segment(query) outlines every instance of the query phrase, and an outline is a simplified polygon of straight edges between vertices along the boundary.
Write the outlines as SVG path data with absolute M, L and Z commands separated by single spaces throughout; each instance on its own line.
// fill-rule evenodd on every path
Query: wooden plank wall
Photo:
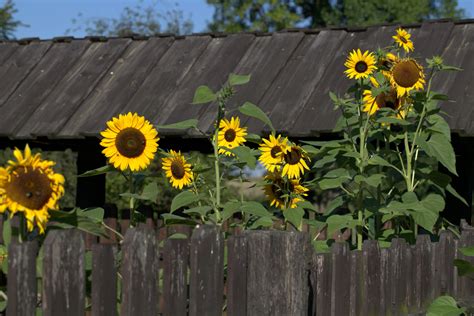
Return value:
M 123 315 L 272 315 L 401 315 L 423 313 L 434 298 L 440 295 L 453 295 L 462 302 L 469 302 L 474 296 L 474 281 L 458 276 L 452 262 L 455 258 L 472 259 L 461 255 L 459 248 L 474 245 L 474 229 L 464 230 L 459 241 L 449 232 L 442 232 L 439 242 L 431 242 L 427 235 L 420 235 L 415 245 L 410 245 L 400 239 L 393 240 L 390 248 L 380 248 L 377 242 L 365 241 L 362 251 L 351 251 L 346 243 L 334 243 L 330 253 L 314 253 L 306 233 L 275 231 L 248 231 L 232 236 L 225 242 L 222 233 L 214 226 L 199 226 L 192 232 L 179 226 L 169 230 L 169 234 L 179 231 L 188 235 L 187 239 L 163 239 L 163 235 L 150 224 L 127 229 L 122 244 L 99 239 L 90 245 L 92 256 L 92 281 L 90 297 L 86 297 L 87 277 L 85 271 L 87 248 L 82 234 L 75 230 L 58 230 L 49 232 L 44 245 L 43 280 L 36 289 L 36 259 L 39 246 L 34 242 L 11 242 L 9 249 L 8 307 L 6 315 L 31 315 L 36 308 L 41 308 L 44 315 L 118 315 L 118 310 Z M 119 246 L 122 250 L 122 257 L 117 256 Z

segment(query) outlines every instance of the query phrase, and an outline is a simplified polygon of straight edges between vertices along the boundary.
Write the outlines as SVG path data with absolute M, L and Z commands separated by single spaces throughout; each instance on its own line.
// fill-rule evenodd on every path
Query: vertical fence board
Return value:
M 38 249 L 37 243 L 32 241 L 20 243 L 15 242 L 10 244 L 8 252 L 8 274 L 7 291 L 8 297 L 7 316 L 16 316 L 25 315 L 23 316 L 35 315 L 36 311 L 37 290 L 36 275 L 36 257 Z
M 143 226 L 136 228 L 129 228 L 125 236 L 123 244 L 122 275 L 122 298 L 121 315 L 156 315 L 158 312 L 158 250 L 155 235 L 153 231 Z
M 361 314 L 361 307 L 359 303 L 361 300 L 360 295 L 361 297 L 361 287 L 363 275 L 362 266 L 362 255 L 361 251 L 355 250 L 350 253 L 350 266 L 351 270 L 350 275 L 350 302 L 349 300 L 350 307 L 350 311 L 349 315 L 354 316 Z
M 405 263 L 407 279 L 406 288 L 406 295 L 405 300 L 408 306 L 408 313 L 415 313 L 417 310 L 416 298 L 418 294 L 417 290 L 416 281 L 416 273 L 415 260 L 416 255 L 414 246 L 409 245 L 406 249 L 406 259 Z
M 331 311 L 331 288 L 332 278 L 331 255 L 330 253 L 322 253 L 318 254 L 314 253 L 312 263 L 312 272 L 311 274 L 312 278 L 314 298 L 313 301 L 315 305 L 314 309 L 315 311 L 315 315 L 318 316 L 330 315 Z
M 428 235 L 420 235 L 417 237 L 415 249 L 416 285 L 415 283 L 417 294 L 416 301 L 417 311 L 420 312 L 426 311 L 426 309 L 432 301 L 434 299 L 433 295 L 432 278 L 432 250 L 431 243 L 430 239 Z
M 408 307 L 406 302 L 407 292 L 407 258 L 406 254 L 407 250 L 407 242 L 403 239 L 393 239 L 390 248 L 390 259 L 389 266 L 391 285 L 390 302 L 389 300 L 392 315 L 404 315 L 408 314 Z
M 452 232 L 447 231 L 443 231 L 440 236 L 437 252 L 438 254 L 437 260 L 440 266 L 439 273 L 440 277 L 439 282 L 439 287 L 440 295 L 455 295 L 454 286 L 454 275 L 455 244 Z
M 474 280 L 463 276 L 458 278 L 458 297 L 462 302 L 466 304 L 470 304 L 474 303 Z M 458 248 L 468 247 L 474 246 L 474 229 L 467 229 L 462 231 L 461 237 L 458 243 Z M 474 257 L 463 256 L 459 249 L 457 250 L 458 254 L 457 255 L 458 259 L 466 260 L 472 264 L 474 264 Z
M 163 255 L 163 300 L 164 306 L 163 311 L 163 315 L 168 316 L 176 316 L 187 315 L 187 308 L 188 290 L 187 281 L 189 262 L 189 239 L 168 239 L 165 243 Z
M 335 242 L 332 246 L 332 275 L 331 298 L 331 315 L 348 315 L 350 312 L 350 291 L 351 271 L 349 245 L 345 242 Z
M 84 315 L 85 303 L 85 270 L 84 259 L 85 247 L 82 235 L 78 230 L 72 229 L 66 230 L 58 230 L 49 232 L 44 243 L 43 282 L 43 295 L 42 299 L 43 315 L 47 316 L 62 315 L 75 316 Z
M 270 262 L 272 277 L 266 281 L 270 286 L 267 290 L 271 290 L 272 295 L 271 315 L 307 315 L 308 311 L 309 279 L 309 265 L 310 261 L 309 254 L 309 236 L 305 233 L 281 231 L 271 231 L 271 257 L 265 259 Z
M 245 236 L 239 235 L 229 237 L 228 244 L 228 256 L 227 279 L 227 287 L 228 291 L 227 300 L 227 316 L 235 316 L 246 315 L 247 311 L 247 244 Z
M 392 280 L 390 277 L 390 253 L 389 249 L 385 248 L 381 248 L 380 251 L 380 296 L 381 294 L 380 303 L 380 311 L 381 315 L 385 315 L 390 314 L 391 308 L 390 304 L 391 300 Z
M 380 284 L 380 249 L 377 241 L 373 240 L 366 240 L 363 245 L 362 254 L 364 282 L 362 291 L 364 294 L 362 298 L 363 300 L 362 304 L 364 304 L 362 308 L 363 314 L 368 316 L 377 315 L 381 315 L 380 306 L 381 291 Z
M 114 250 L 114 246 L 111 244 L 96 244 L 92 246 L 92 316 L 113 316 L 117 315 L 117 273 L 115 265 Z
M 193 233 L 191 239 L 190 264 L 191 269 L 190 282 L 190 307 L 189 312 L 190 316 L 211 315 L 222 315 L 224 279 L 223 276 L 224 252 L 224 237 L 217 227 L 205 225 L 196 228 Z

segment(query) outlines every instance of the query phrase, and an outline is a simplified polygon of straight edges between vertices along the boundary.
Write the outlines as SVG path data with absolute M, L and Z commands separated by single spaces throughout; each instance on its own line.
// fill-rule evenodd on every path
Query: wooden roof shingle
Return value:
M 216 110 L 214 105 L 191 105 L 193 94 L 198 86 L 205 84 L 216 90 L 225 82 L 229 73 L 252 74 L 251 83 L 238 88 L 238 93 L 229 104 L 231 110 L 246 101 L 259 105 L 270 117 L 276 129 L 291 136 L 308 137 L 331 131 L 339 115 L 333 108 L 328 92 L 344 93 L 350 82 L 343 74 L 345 57 L 350 50 L 357 48 L 372 50 L 390 44 L 396 25 L 386 25 L 359 29 L 289 30 L 273 33 L 197 34 L 186 36 L 171 36 L 116 38 L 91 37 L 82 39 L 64 38 L 45 40 L 30 39 L 0 42 L 0 136 L 15 139 L 30 139 L 38 137 L 76 139 L 88 136 L 98 136 L 106 121 L 117 114 L 132 111 L 137 112 L 156 124 L 169 124 L 189 118 L 199 118 L 202 131 L 211 129 Z M 415 43 L 415 54 L 421 61 L 435 54 L 442 56 L 447 64 L 463 68 L 462 72 L 443 73 L 435 79 L 434 89 L 447 94 L 456 102 L 441 104 L 452 131 L 465 136 L 474 136 L 474 20 L 465 20 L 456 22 L 439 20 L 408 26 Z M 253 132 L 265 132 L 261 123 L 245 117 L 242 122 Z M 161 131 L 163 136 L 177 131 Z

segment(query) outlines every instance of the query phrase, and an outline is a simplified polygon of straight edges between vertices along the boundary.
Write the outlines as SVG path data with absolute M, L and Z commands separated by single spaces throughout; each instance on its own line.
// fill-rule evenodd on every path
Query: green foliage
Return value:
M 464 17 L 464 11 L 458 7 L 458 0 L 414 0 L 383 1 L 375 0 L 343 0 L 335 1 L 325 0 L 321 1 L 303 0 L 291 1 L 261 0 L 207 0 L 207 3 L 215 7 L 213 20 L 208 27 L 213 31 L 235 32 L 251 30 L 268 31 L 275 31 L 295 27 L 355 26 L 364 26 L 385 23 L 413 23 L 432 18 L 449 18 L 458 19 Z
M 15 20 L 14 16 L 18 11 L 15 6 L 13 0 L 6 0 L 3 5 L 0 9 L 0 40 L 14 39 L 14 33 L 18 27 L 27 27 L 29 26 L 17 20 Z
M 65 32 L 72 33 L 82 31 L 89 35 L 100 36 L 128 36 L 136 34 L 151 36 L 161 33 L 188 34 L 192 32 L 193 27 L 193 23 L 190 17 L 185 18 L 183 13 L 178 4 L 179 3 L 175 3 L 173 8 L 165 11 L 159 4 L 165 4 L 164 1 L 154 1 L 150 4 L 146 4 L 141 0 L 134 6 L 126 6 L 121 13 L 119 17 L 115 18 L 100 17 L 86 18 L 80 13 L 72 22 L 73 26 Z
M 270 127 L 273 132 L 275 131 L 273 126 L 270 120 L 266 114 L 257 106 L 249 102 L 245 102 L 242 106 L 239 107 L 239 111 L 243 114 L 257 119 L 261 121 L 266 125 Z
M 458 307 L 455 299 L 450 296 L 441 296 L 436 298 L 428 308 L 427 316 L 454 316 L 465 315 L 466 308 Z

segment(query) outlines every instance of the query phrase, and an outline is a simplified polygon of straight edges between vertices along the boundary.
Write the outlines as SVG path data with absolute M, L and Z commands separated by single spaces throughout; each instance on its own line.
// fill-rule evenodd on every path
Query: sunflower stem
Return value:
M 132 196 L 131 196 L 129 201 L 130 215 L 130 223 L 131 227 L 135 227 L 136 225 L 135 206 L 135 198 Z M 135 192 L 134 182 L 133 175 L 132 171 L 130 169 L 128 179 L 129 188 L 129 192 L 132 194 L 136 193 Z

